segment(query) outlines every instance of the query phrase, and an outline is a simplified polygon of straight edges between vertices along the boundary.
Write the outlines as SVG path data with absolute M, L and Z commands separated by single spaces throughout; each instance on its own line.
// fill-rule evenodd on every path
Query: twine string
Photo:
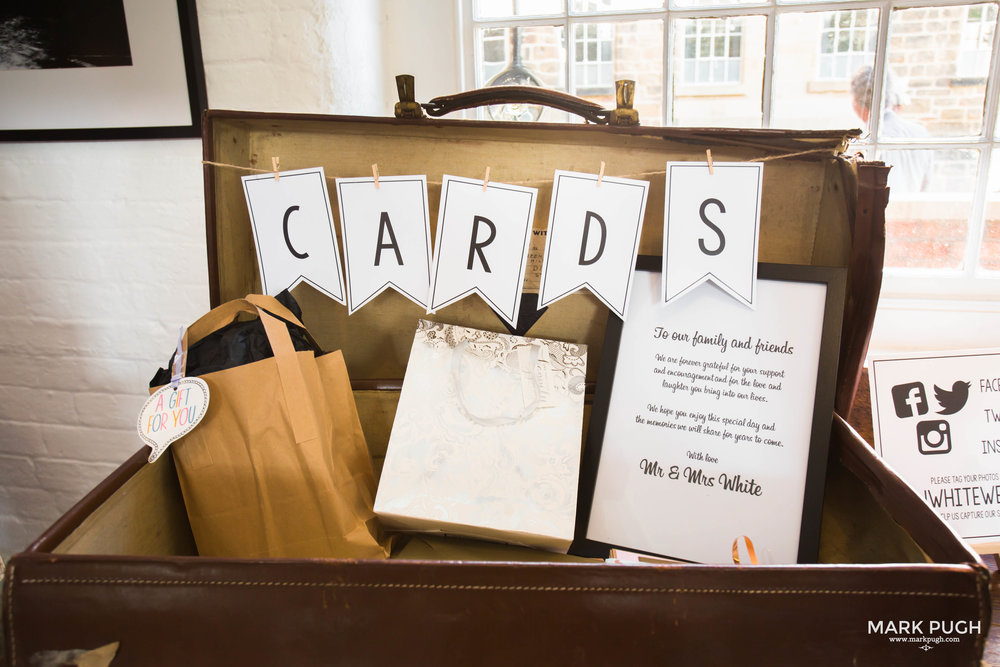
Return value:
M 794 158 L 813 154 L 829 152 L 829 148 L 819 148 L 776 155 L 756 157 L 745 161 L 747 162 L 766 162 Z M 203 160 L 201 164 L 222 168 L 226 168 L 251 173 L 274 174 L 271 170 L 218 162 Z M 666 174 L 665 170 L 640 172 L 623 176 L 621 178 L 639 178 L 661 176 Z M 519 185 L 537 185 L 551 182 L 551 178 L 544 179 L 513 181 L 506 181 L 507 183 Z M 442 185 L 442 181 L 427 181 L 427 185 Z M 326 176 L 328 181 L 335 181 L 336 176 Z

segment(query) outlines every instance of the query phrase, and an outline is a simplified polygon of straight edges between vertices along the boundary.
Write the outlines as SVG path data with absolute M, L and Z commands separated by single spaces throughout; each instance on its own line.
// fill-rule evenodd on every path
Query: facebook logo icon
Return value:
M 892 388 L 891 393 L 897 418 L 905 418 L 927 414 L 929 409 L 923 384 L 919 382 L 899 384 Z

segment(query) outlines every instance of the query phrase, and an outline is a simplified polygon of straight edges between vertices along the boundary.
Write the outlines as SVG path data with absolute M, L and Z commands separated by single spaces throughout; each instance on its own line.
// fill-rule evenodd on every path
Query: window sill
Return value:
M 1000 328 L 1000 302 L 984 300 L 918 299 L 883 297 L 879 301 L 868 354 L 928 351 L 947 351 L 995 348 L 999 345 L 996 333 Z
M 850 86 L 849 81 L 840 79 L 834 80 L 813 79 L 807 82 L 807 93 L 819 93 L 823 94 L 828 93 L 845 94 L 850 91 Z
M 870 354 L 885 353 L 996 348 L 1000 343 L 996 332 L 1000 330 L 1000 279 L 984 273 L 981 277 L 969 277 L 959 272 L 919 270 L 886 269 L 869 350 Z

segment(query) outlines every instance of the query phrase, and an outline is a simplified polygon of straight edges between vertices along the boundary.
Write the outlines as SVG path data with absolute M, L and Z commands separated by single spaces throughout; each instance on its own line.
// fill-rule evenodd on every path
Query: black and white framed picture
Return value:
M 5 0 L 0 9 L 0 137 L 4 141 L 168 138 L 200 136 L 200 114 L 207 106 L 195 0 Z
M 705 283 L 683 299 L 665 305 L 660 299 L 660 257 L 639 257 L 627 322 L 609 316 L 596 392 L 582 465 L 575 553 L 598 556 L 613 548 L 691 562 L 731 564 L 735 540 L 750 537 L 762 564 L 810 563 L 817 560 L 828 447 L 833 410 L 846 272 L 839 268 L 770 264 L 758 264 L 758 300 L 753 309 L 713 285 Z

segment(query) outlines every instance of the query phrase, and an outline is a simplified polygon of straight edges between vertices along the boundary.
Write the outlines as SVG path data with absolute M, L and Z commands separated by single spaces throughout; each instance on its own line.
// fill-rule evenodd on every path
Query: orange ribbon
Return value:
M 745 543 L 750 562 L 752 565 L 757 565 L 758 561 L 753 544 L 749 537 L 745 536 L 742 536 Z M 738 537 L 733 541 L 732 552 L 732 556 L 734 564 L 740 564 L 740 559 L 738 545 L 740 537 Z

